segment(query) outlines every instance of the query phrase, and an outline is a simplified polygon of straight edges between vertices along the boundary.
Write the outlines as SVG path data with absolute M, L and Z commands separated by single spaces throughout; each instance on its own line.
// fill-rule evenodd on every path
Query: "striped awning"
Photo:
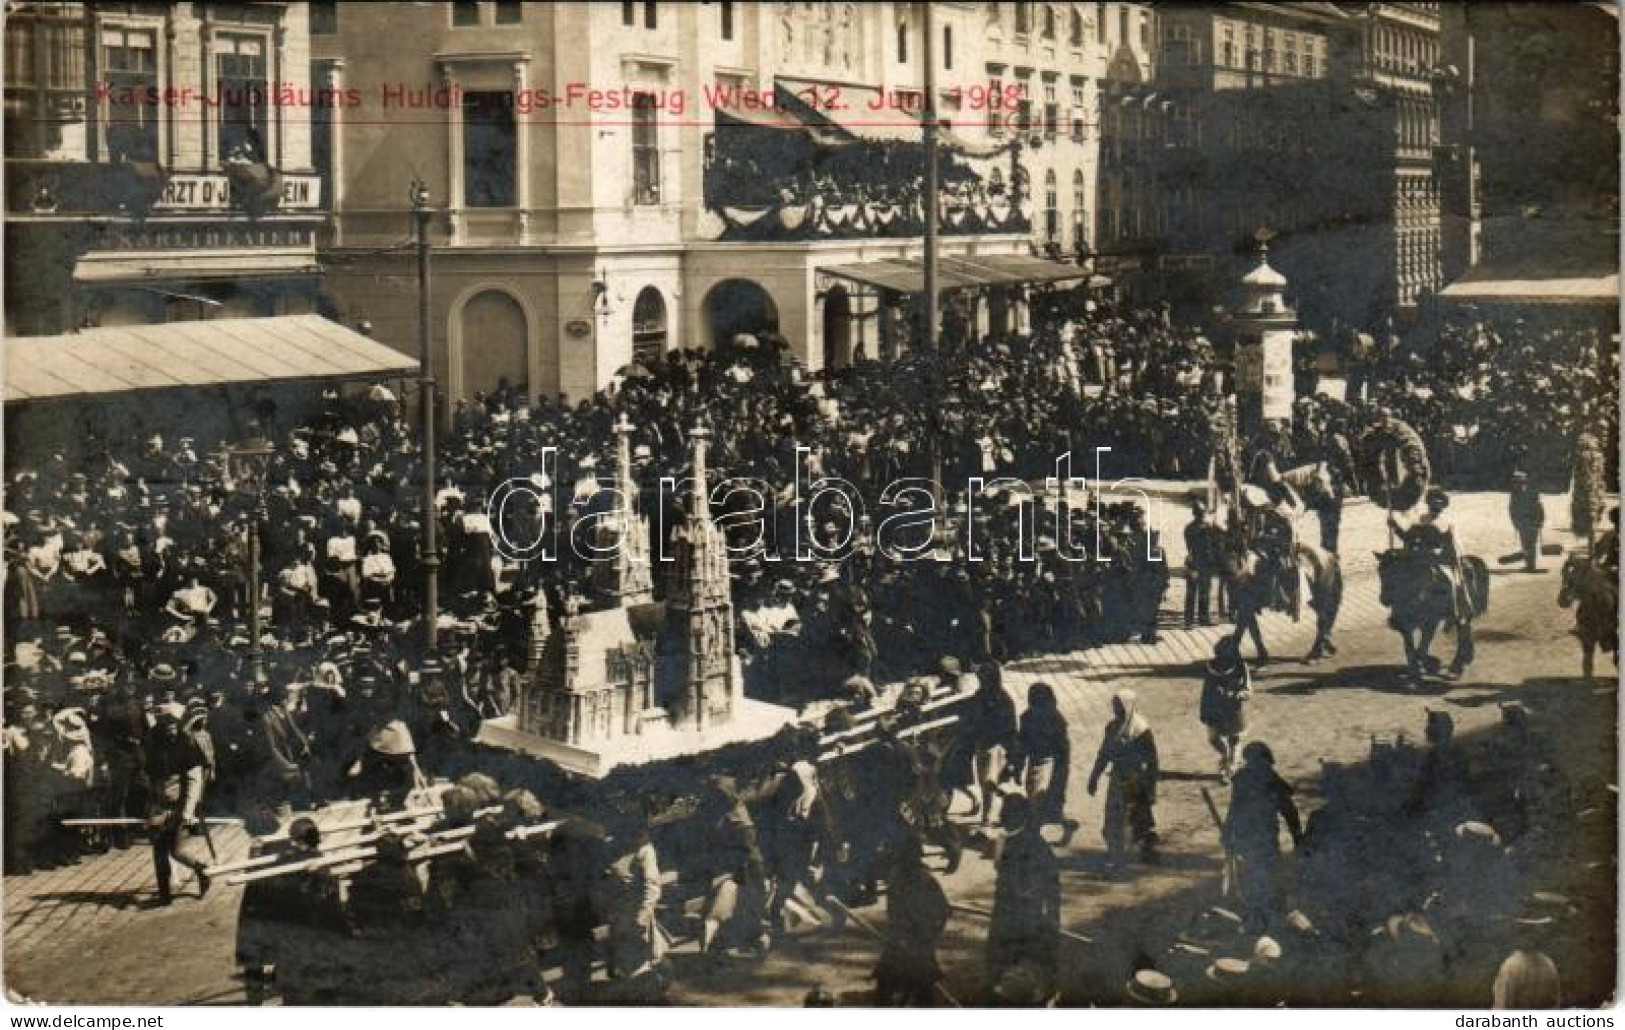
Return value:
M 6 338 L 3 359 L 6 403 L 166 389 L 278 381 L 368 379 L 414 373 L 419 365 L 414 359 L 343 326 L 313 315 L 225 319 L 95 328 L 60 336 Z
M 986 255 L 970 257 L 941 257 L 938 264 L 938 284 L 942 291 L 978 287 L 1052 283 L 1089 279 L 1091 274 L 1080 266 L 1021 255 Z M 860 283 L 887 291 L 908 294 L 921 292 L 924 288 L 924 264 L 918 259 L 889 259 L 825 267 L 817 270 L 822 274 Z

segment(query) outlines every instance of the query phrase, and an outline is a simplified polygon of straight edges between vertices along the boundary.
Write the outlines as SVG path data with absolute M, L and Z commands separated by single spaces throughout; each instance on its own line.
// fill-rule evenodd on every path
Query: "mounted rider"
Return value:
M 1425 511 L 1404 525 L 1391 513 L 1387 524 L 1400 538 L 1402 552 L 1440 571 L 1449 582 L 1453 617 L 1459 619 L 1463 612 L 1471 610 L 1461 573 L 1461 550 L 1453 523 L 1444 513 L 1450 502 L 1446 491 L 1436 486 L 1430 486 L 1424 497 Z
M 1294 557 L 1297 543 L 1297 524 L 1307 508 L 1298 493 L 1281 475 L 1274 456 L 1268 452 L 1259 452 L 1253 459 L 1253 483 L 1241 491 L 1242 508 L 1246 515 L 1247 538 L 1267 569 L 1271 570 L 1274 584 L 1273 599 L 1277 606 L 1296 615 L 1298 599 L 1298 579 Z

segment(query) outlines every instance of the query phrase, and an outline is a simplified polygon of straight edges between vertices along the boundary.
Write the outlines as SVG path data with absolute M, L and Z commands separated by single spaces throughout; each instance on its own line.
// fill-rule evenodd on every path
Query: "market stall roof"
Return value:
M 1460 304 L 1559 305 L 1586 305 L 1617 306 L 1620 296 L 1619 273 L 1551 277 L 1524 277 L 1510 271 L 1499 271 L 1493 266 L 1478 266 L 1440 292 L 1441 299 Z
M 3 361 L 6 403 L 11 403 L 162 389 L 279 381 L 375 378 L 416 372 L 417 360 L 322 317 L 311 315 L 225 319 L 95 328 L 60 336 L 6 338 Z
M 1093 286 L 1100 277 L 1091 277 L 1087 270 L 1074 265 L 1020 255 L 985 255 L 970 257 L 943 257 L 939 259 L 939 287 L 944 290 L 1032 283 L 1047 283 L 1088 279 Z M 924 290 L 924 267 L 922 261 L 915 259 L 888 259 L 825 267 L 818 270 L 823 274 L 861 283 L 888 291 L 909 294 Z

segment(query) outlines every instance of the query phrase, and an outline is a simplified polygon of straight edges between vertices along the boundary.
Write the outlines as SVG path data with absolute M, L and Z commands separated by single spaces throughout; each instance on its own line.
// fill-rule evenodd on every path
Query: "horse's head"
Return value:
M 1572 554 L 1566 560 L 1561 570 L 1561 583 L 1557 601 L 1559 607 L 1568 608 L 1573 604 L 1579 591 L 1583 565 L 1589 565 L 1577 554 Z

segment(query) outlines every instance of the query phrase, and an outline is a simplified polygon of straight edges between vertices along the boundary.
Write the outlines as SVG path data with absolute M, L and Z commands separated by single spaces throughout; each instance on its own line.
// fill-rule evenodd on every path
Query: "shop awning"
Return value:
M 1516 305 L 1576 305 L 1617 306 L 1620 295 L 1619 273 L 1590 276 L 1574 276 L 1550 278 L 1516 277 L 1500 275 L 1492 268 L 1475 269 L 1441 291 L 1440 296 L 1442 300 L 1459 304 Z
M 258 279 L 316 275 L 321 270 L 312 251 L 307 247 L 285 248 L 243 248 L 148 251 L 93 251 L 80 258 L 74 267 L 74 281 L 83 284 L 104 284 L 167 280 L 202 281 L 250 277 Z
M 260 318 L 225 319 L 95 328 L 60 336 L 6 338 L 4 353 L 5 401 L 9 403 L 164 389 L 280 381 L 366 379 L 415 373 L 419 363 L 406 355 L 316 314 Z
M 1077 266 L 1021 255 L 988 255 L 971 257 L 941 257 L 938 264 L 939 289 L 946 290 L 980 287 L 1051 283 L 1089 279 L 1091 273 Z M 924 267 L 922 261 L 915 259 L 889 259 L 825 267 L 818 270 L 822 274 L 860 283 L 887 291 L 908 294 L 921 292 L 924 288 Z

